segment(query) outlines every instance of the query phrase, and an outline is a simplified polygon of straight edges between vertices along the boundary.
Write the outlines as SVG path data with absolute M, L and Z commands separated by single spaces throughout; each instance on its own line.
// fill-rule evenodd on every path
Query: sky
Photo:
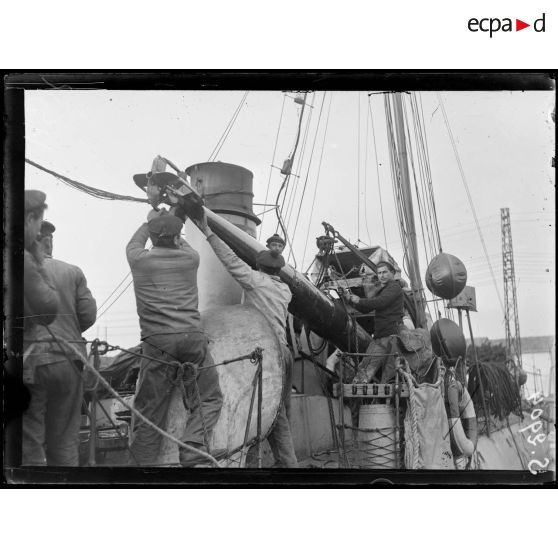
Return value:
M 468 285 L 475 286 L 478 312 L 472 314 L 474 337 L 504 338 L 504 327 L 500 208 L 510 208 L 521 336 L 555 334 L 555 184 L 551 158 L 554 153 L 554 124 L 551 119 L 555 92 L 501 92 L 421 92 L 416 96 L 422 108 L 438 220 L 443 250 L 462 259 L 468 271 Z M 154 156 L 163 155 L 182 168 L 208 161 L 242 99 L 244 91 L 104 91 L 41 90 L 25 91 L 26 157 L 50 169 L 88 185 L 123 195 L 142 196 L 131 175 L 149 170 Z M 291 180 L 284 209 L 292 232 L 300 208 L 290 263 L 305 272 L 316 253 L 315 238 L 323 233 L 322 220 L 330 223 L 352 242 L 384 246 L 400 264 L 402 257 L 391 182 L 389 155 L 382 95 L 369 95 L 367 91 L 314 92 L 308 95 L 302 133 L 293 169 L 301 178 Z M 139 326 L 129 277 L 116 289 L 129 272 L 124 250 L 129 239 L 148 214 L 149 205 L 131 202 L 99 200 L 70 188 L 52 176 L 26 164 L 25 188 L 44 190 L 49 207 L 44 217 L 55 224 L 54 257 L 81 267 L 100 308 L 97 324 L 84 334 L 87 339 L 99 337 L 114 345 L 133 346 L 139 342 Z M 301 105 L 294 102 L 295 93 L 276 91 L 250 91 L 215 159 L 249 168 L 254 173 L 254 203 L 274 203 L 283 178 L 278 169 L 294 147 Z M 446 128 L 439 100 L 443 102 L 470 195 L 468 195 Z M 263 215 L 262 239 L 276 231 L 277 221 L 274 212 Z M 473 203 L 495 278 L 493 282 L 469 200 Z M 428 261 L 421 247 L 420 259 L 423 278 Z M 255 205 L 255 214 L 264 209 Z

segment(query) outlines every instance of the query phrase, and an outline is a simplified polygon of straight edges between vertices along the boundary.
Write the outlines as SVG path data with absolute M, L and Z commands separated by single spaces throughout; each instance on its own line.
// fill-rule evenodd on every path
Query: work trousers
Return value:
M 285 380 L 282 401 L 275 423 L 267 439 L 270 445 L 275 461 L 274 467 L 283 468 L 298 468 L 298 462 L 295 454 L 293 440 L 289 421 L 290 416 L 292 385 L 293 365 L 293 360 L 291 352 L 287 346 L 283 346 L 283 356 L 285 363 Z
M 373 380 L 385 383 L 394 378 L 395 371 L 393 358 L 389 358 L 392 346 L 392 341 L 396 338 L 393 336 L 388 336 L 376 339 L 373 339 L 366 350 L 367 355 L 363 360 L 360 366 L 359 376 L 358 380 L 363 379 L 361 375 L 363 372 L 367 383 Z M 378 378 L 376 374 L 383 365 L 382 377 Z
M 65 361 L 59 363 L 40 365 L 35 368 L 33 383 L 28 384 L 31 397 L 29 407 L 22 417 L 22 465 L 79 466 L 79 436 L 83 390 L 83 384 L 81 375 L 82 363 Z
M 202 332 L 159 334 L 150 336 L 142 342 L 142 355 L 171 363 L 184 363 L 189 362 L 199 367 L 212 366 L 199 372 L 197 379 L 201 408 L 196 396 L 189 398 L 190 413 L 187 419 L 186 432 L 183 441 L 205 449 L 204 426 L 209 440 L 220 413 L 223 399 L 219 384 L 218 375 L 207 346 L 207 337 Z M 142 358 L 134 404 L 136 409 L 160 428 L 165 429 L 172 392 L 177 386 L 176 380 L 177 372 L 176 366 L 168 365 Z M 157 463 L 162 440 L 162 436 L 151 427 L 139 419 L 133 421 L 133 430 L 130 448 L 139 465 L 153 465 Z M 184 452 L 180 451 L 181 460 Z

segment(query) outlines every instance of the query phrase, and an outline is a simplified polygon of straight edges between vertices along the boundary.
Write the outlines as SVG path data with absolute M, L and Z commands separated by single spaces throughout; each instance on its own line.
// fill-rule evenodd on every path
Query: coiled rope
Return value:
M 505 364 L 495 363 L 480 362 L 473 365 L 468 369 L 469 377 L 467 388 L 476 410 L 483 408 L 482 394 L 480 388 L 480 382 L 481 380 L 484 388 L 484 396 L 488 414 L 503 420 L 512 413 L 521 416 L 521 400 L 520 391 L 514 378 L 508 371 Z

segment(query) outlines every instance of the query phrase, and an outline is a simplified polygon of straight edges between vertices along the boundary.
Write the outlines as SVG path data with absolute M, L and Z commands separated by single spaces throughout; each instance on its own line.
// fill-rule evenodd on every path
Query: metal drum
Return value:
M 382 405 L 378 404 L 360 405 L 359 416 L 359 425 L 357 438 L 359 462 L 360 468 L 373 469 L 397 469 L 395 447 L 395 414 L 393 406 L 389 404 Z

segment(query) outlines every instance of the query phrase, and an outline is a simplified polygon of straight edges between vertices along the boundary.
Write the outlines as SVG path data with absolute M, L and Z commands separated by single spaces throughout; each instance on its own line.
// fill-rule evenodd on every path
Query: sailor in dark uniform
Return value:
M 403 314 L 403 291 L 398 281 L 394 279 L 395 270 L 390 262 L 380 262 L 377 266 L 377 273 L 381 288 L 370 298 L 360 298 L 352 294 L 346 294 L 346 301 L 360 311 L 365 313 L 375 310 L 375 320 L 374 337 L 366 352 L 370 355 L 364 359 L 354 380 L 355 383 L 363 383 L 376 382 L 380 380 L 376 375 L 380 368 L 385 362 L 390 350 L 391 336 L 397 335 L 402 324 Z M 381 381 L 388 381 L 390 377 L 389 371 L 385 371 Z

